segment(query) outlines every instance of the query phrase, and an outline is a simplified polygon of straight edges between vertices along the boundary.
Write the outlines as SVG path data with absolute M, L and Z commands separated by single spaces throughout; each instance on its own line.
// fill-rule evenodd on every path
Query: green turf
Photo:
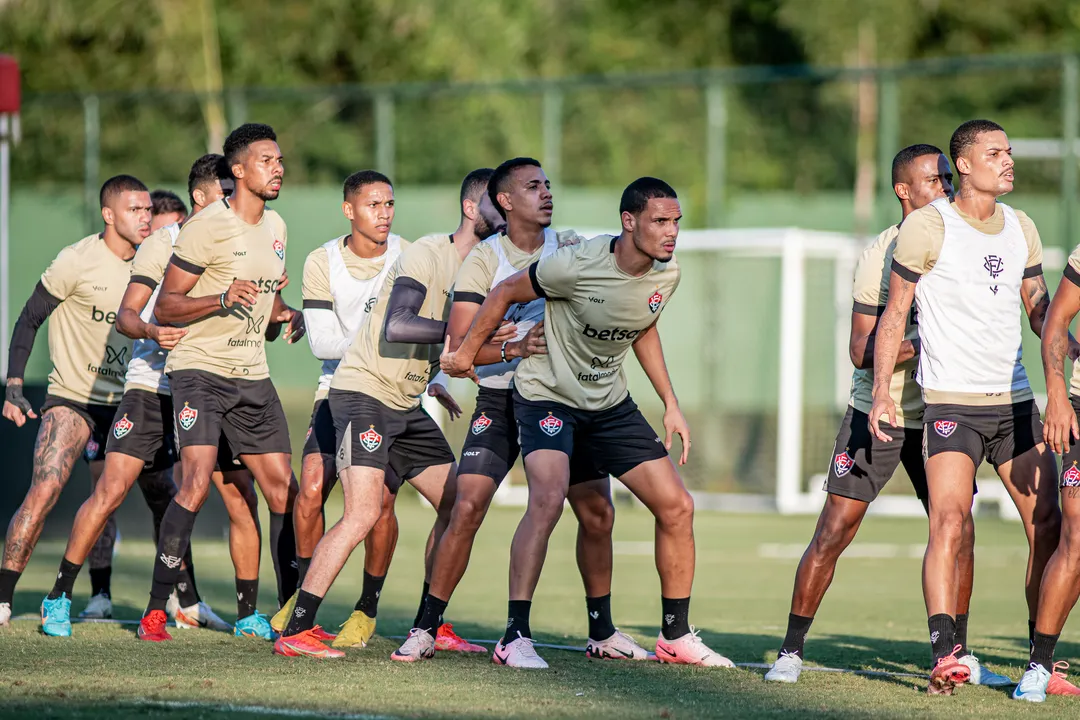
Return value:
M 0 636 L 0 716 L 115 718 L 156 716 L 255 717 L 256 711 L 230 711 L 224 704 L 399 717 L 584 717 L 667 718 L 732 717 L 1075 717 L 1080 705 L 1054 696 L 1041 707 L 1012 702 L 1002 690 L 963 686 L 953 698 L 927 698 L 922 680 L 806 672 L 797 686 L 765 685 L 760 669 L 706 669 L 587 660 L 582 654 L 541 649 L 552 669 L 539 673 L 493 667 L 488 655 L 466 656 L 441 653 L 432 661 L 409 667 L 387 659 L 397 643 L 384 637 L 336 662 L 272 657 L 269 644 L 203 631 L 176 632 L 173 643 L 155 645 L 136 642 L 131 625 L 76 625 L 74 639 L 44 638 L 34 622 L 22 621 Z M 918 546 L 925 541 L 925 521 L 870 518 L 858 538 L 856 550 L 898 557 L 844 558 L 807 643 L 808 661 L 825 666 L 921 673 L 929 653 L 920 589 Z M 696 520 L 698 563 L 691 618 L 709 645 L 740 663 L 771 661 L 784 631 L 795 562 L 789 550 L 806 542 L 814 519 L 700 513 Z M 976 586 L 971 623 L 971 645 L 989 667 L 1017 678 L 1026 657 L 1026 617 L 1022 589 L 1025 546 L 1019 526 L 987 518 L 979 521 Z M 447 613 L 461 635 L 472 638 L 497 638 L 504 619 L 509 541 L 521 510 L 495 508 L 483 526 L 471 566 Z M 616 623 L 647 645 L 655 638 L 659 617 L 659 589 L 650 549 L 652 519 L 644 510 L 620 506 L 617 517 L 613 607 Z M 533 610 L 532 625 L 539 641 L 582 646 L 587 628 L 581 586 L 573 559 L 573 516 L 567 513 L 556 532 Z M 389 636 L 403 634 L 410 625 L 421 583 L 421 552 L 432 514 L 407 496 L 400 505 L 401 537 L 395 562 L 383 592 L 378 631 Z M 121 545 L 112 580 L 118 618 L 137 618 L 149 587 L 151 545 L 128 537 Z M 194 548 L 200 591 L 227 620 L 234 616 L 232 577 L 224 544 L 202 542 Z M 51 582 L 62 547 L 51 542 L 40 546 L 16 593 L 16 614 L 33 613 Z M 333 588 L 318 617 L 327 627 L 342 622 L 359 592 L 362 556 L 359 551 Z M 272 568 L 265 554 L 260 607 L 269 611 L 273 603 Z M 1067 631 L 1058 647 L 1059 658 L 1075 657 L 1080 648 Z M 89 584 L 84 576 L 76 587 L 75 611 L 85 602 Z

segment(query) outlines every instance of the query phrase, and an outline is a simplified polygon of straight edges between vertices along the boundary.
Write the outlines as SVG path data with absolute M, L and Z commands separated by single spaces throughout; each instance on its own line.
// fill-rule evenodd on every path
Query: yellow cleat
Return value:
M 341 627 L 337 636 L 332 643 L 332 647 L 338 648 L 359 647 L 365 647 L 373 635 L 376 627 L 376 619 L 368 616 L 363 611 L 354 611 Z
M 290 619 L 297 600 L 298 591 L 292 595 L 281 609 L 271 618 L 270 623 L 272 629 L 280 635 L 285 629 Z

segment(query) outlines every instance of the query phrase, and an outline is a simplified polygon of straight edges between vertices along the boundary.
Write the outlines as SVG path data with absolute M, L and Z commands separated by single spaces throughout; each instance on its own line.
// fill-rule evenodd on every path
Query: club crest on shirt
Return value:
M 835 470 L 837 477 L 844 477 L 850 472 L 854 465 L 854 460 L 845 449 L 845 451 L 835 456 L 834 461 Z
M 478 435 L 485 431 L 492 424 L 492 420 L 485 415 L 487 414 L 482 412 L 480 416 L 472 423 L 471 430 L 472 434 Z
M 372 424 L 368 430 L 360 434 L 358 438 L 363 448 L 370 453 L 378 449 L 381 445 L 383 438 L 375 429 Z
M 1072 466 L 1063 473 L 1062 478 L 1062 487 L 1076 487 L 1080 486 L 1080 469 L 1077 468 L 1077 464 L 1075 461 Z
M 279 239 L 275 237 L 273 244 L 273 250 L 280 260 L 284 260 L 285 247 L 283 242 Z
M 178 423 L 183 430 L 190 430 L 197 420 L 198 414 L 198 409 L 190 408 L 187 402 L 185 402 L 184 406 L 177 415 Z
M 952 435 L 957 427 L 957 423 L 953 421 L 942 420 L 934 421 L 934 429 L 941 437 L 946 438 Z
M 85 447 L 84 453 L 87 460 L 91 461 L 97 458 L 100 447 L 99 443 L 92 438 L 90 438 Z
M 991 279 L 996 280 L 1003 271 L 1003 259 L 999 256 L 994 254 L 990 254 L 984 257 L 984 267 L 990 275 Z
M 648 307 L 652 313 L 656 313 L 660 307 L 663 300 L 663 295 L 657 290 L 648 298 Z
M 113 430 L 113 434 L 116 439 L 121 439 L 131 432 L 135 424 L 129 419 L 126 413 L 122 417 L 114 423 Z
M 549 412 L 548 416 L 539 421 L 539 425 L 542 431 L 552 437 L 558 434 L 563 428 L 563 421 Z

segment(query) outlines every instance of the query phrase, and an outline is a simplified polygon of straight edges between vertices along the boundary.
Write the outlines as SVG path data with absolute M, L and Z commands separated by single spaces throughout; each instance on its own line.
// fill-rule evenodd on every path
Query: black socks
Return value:
M 610 599 L 610 593 L 604 596 L 593 598 L 586 597 L 589 632 L 588 637 L 593 640 L 602 641 L 612 637 L 616 631 L 611 618 Z
M 107 597 L 111 597 L 111 565 L 103 568 L 95 568 L 91 567 L 89 571 L 92 589 L 91 596 L 101 595 Z
M 789 613 L 787 632 L 781 648 L 780 653 L 794 654 L 802 658 L 805 639 L 812 624 L 814 618 L 801 616 Z
M 270 549 L 278 585 L 278 606 L 283 606 L 293 594 L 298 586 L 298 567 L 295 548 L 295 536 L 292 513 L 276 513 L 270 512 Z
M 236 593 L 237 599 L 237 616 L 238 620 L 252 615 L 256 611 L 259 581 L 258 578 L 251 580 L 244 580 L 239 578 L 235 578 Z
M 929 617 L 928 624 L 934 664 L 940 659 L 951 654 L 956 644 L 956 626 L 954 618 L 946 614 L 938 614 Z
M 443 618 L 448 602 L 429 594 L 425 602 L 424 611 L 421 616 L 420 620 L 415 627 L 419 628 L 425 631 L 433 637 L 436 637 L 438 629 L 442 625 Z
M 322 598 L 300 589 L 297 594 L 297 600 L 291 617 L 285 630 L 282 634 L 287 637 L 309 630 L 314 627 L 316 614 L 321 603 Z
M 72 597 L 74 584 L 82 566 L 71 563 L 64 557 L 61 561 L 57 577 L 52 590 L 46 598 L 53 600 L 65 593 L 69 601 Z
M 422 615 L 423 615 L 426 602 L 429 592 L 430 584 L 426 580 L 423 585 L 422 594 L 419 605 L 412 627 L 419 627 Z
M 675 640 L 691 632 L 688 619 L 690 598 L 671 599 L 662 597 L 662 636 L 668 640 Z
M 168 598 L 177 582 L 181 563 L 189 547 L 191 534 L 197 514 L 180 506 L 174 499 L 170 503 L 163 517 L 157 551 L 157 556 L 154 561 L 153 579 L 147 613 L 154 610 L 165 610 Z
M 1030 657 L 1030 662 L 1041 665 L 1046 670 L 1052 672 L 1054 652 L 1059 635 L 1043 635 L 1035 630 Z
M 377 613 L 379 597 L 385 580 L 385 576 L 374 576 L 365 571 L 363 577 L 362 593 L 354 608 L 355 611 L 361 611 L 371 618 L 375 618 Z
M 531 601 L 525 600 L 510 600 L 508 604 L 508 622 L 503 641 L 504 646 L 517 639 L 519 634 L 526 638 L 531 638 L 531 630 L 529 623 L 531 608 Z

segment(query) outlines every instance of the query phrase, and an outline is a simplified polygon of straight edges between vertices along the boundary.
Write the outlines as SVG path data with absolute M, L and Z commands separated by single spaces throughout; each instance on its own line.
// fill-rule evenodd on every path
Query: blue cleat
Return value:
M 1042 702 L 1046 700 L 1047 688 L 1051 678 L 1051 673 L 1040 664 L 1032 663 L 1024 674 L 1012 695 L 1013 699 L 1031 702 Z
M 270 641 L 276 640 L 277 635 L 273 630 L 267 616 L 256 611 L 251 615 L 236 621 L 234 628 L 234 636 L 241 637 L 259 638 Z
M 65 593 L 55 599 L 43 599 L 40 612 L 42 632 L 46 635 L 56 637 L 70 637 L 72 633 L 72 628 L 70 619 L 71 601 Z
M 959 658 L 959 662 L 965 665 L 970 669 L 971 673 L 968 683 L 972 685 L 979 685 L 991 687 L 1001 687 L 1014 685 L 1013 681 L 1006 676 L 995 673 L 982 666 L 978 658 L 970 653 Z

